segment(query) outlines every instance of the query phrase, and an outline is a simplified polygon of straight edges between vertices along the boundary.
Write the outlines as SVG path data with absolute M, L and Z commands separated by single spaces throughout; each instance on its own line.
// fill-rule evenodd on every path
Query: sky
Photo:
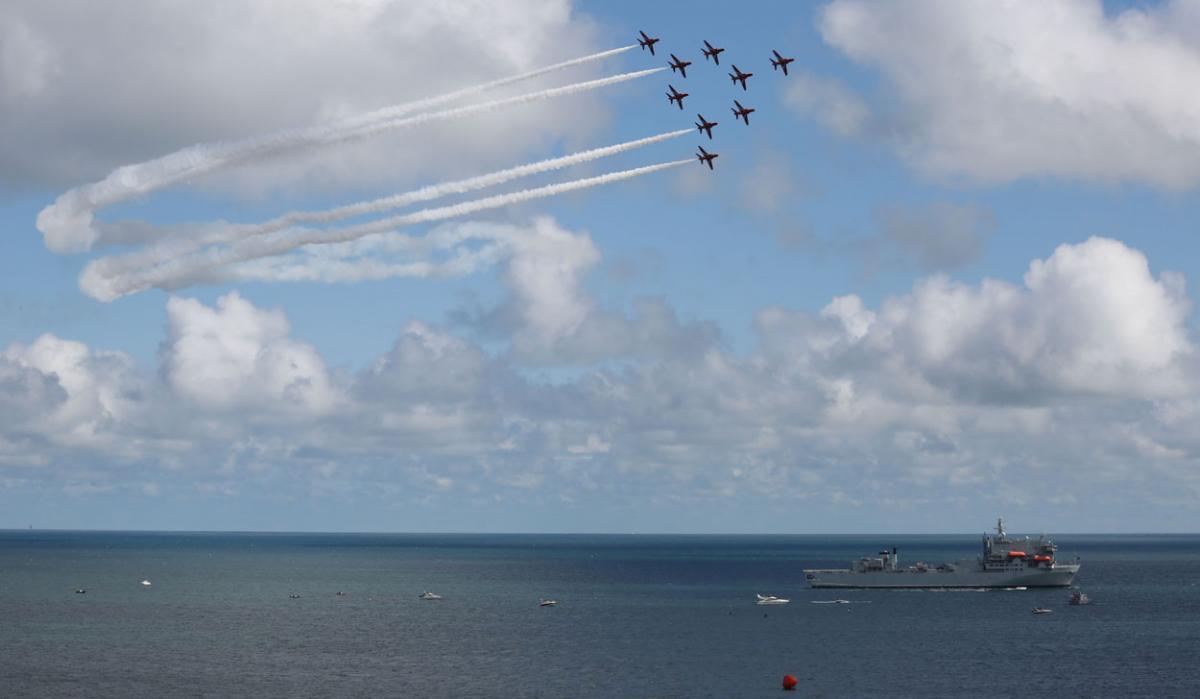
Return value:
M 0 527 L 209 530 L 736 533 L 984 532 L 1002 515 L 1014 532 L 1200 532 L 1200 366 L 1195 286 L 1200 276 L 1200 95 L 1200 5 L 1190 2 L 832 1 L 820 3 L 354 0 L 75 3 L 41 0 L 0 7 Z M 697 145 L 720 154 L 711 173 L 693 157 Z M 719 67 L 701 57 L 702 39 L 724 48 Z M 746 126 L 729 113 L 734 99 L 756 110 Z M 710 141 L 693 127 L 697 113 L 718 122 Z M 768 62 L 772 48 L 793 59 L 786 76 Z M 732 65 L 754 74 L 744 91 L 727 77 Z M 636 45 L 638 29 L 660 38 L 654 55 Z M 670 52 L 689 62 L 686 78 L 665 68 Z M 668 84 L 689 94 L 681 111 L 665 99 Z M 620 48 L 618 52 L 544 72 L 542 68 Z

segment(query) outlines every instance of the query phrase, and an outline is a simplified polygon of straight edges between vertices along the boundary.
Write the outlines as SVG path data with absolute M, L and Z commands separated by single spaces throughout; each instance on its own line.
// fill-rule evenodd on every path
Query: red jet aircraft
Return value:
M 677 103 L 681 111 L 683 108 L 683 98 L 687 97 L 689 93 L 683 93 L 679 92 L 671 85 L 669 84 L 670 92 L 666 93 L 669 103 L 673 102 Z
M 735 116 L 735 118 L 742 118 L 747 126 L 749 125 L 748 117 L 750 113 L 756 112 L 756 109 L 752 108 L 743 107 L 738 100 L 733 100 L 736 107 L 731 109 Z
M 747 89 L 746 84 L 746 80 L 754 74 L 752 73 L 742 73 L 734 64 L 733 67 L 734 73 L 730 73 L 729 75 L 735 84 L 740 81 L 744 91 Z
M 712 58 L 714 64 L 719 65 L 719 59 L 718 55 L 725 50 L 724 48 L 714 47 L 708 42 L 703 40 L 704 47 L 701 51 L 706 59 Z
M 785 76 L 788 76 L 788 65 L 796 59 L 792 58 L 786 58 L 780 55 L 778 51 L 772 50 L 774 56 L 771 60 L 774 69 L 782 69 Z
M 639 30 L 640 37 L 637 41 L 643 50 L 648 48 L 653 56 L 655 54 L 654 45 L 661 39 L 648 36 L 645 32 Z
M 673 54 L 670 54 L 672 61 L 668 63 L 673 72 L 677 70 L 681 73 L 683 78 L 686 78 L 686 67 L 693 63 L 689 61 L 682 61 Z
M 700 120 L 699 123 L 695 123 L 695 125 L 700 132 L 707 133 L 709 139 L 712 140 L 712 128 L 718 124 L 718 122 L 707 122 L 701 114 L 697 114 L 698 119 Z

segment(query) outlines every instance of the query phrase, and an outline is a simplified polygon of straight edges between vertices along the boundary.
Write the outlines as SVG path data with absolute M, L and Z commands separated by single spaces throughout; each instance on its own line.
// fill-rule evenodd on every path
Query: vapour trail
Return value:
M 684 129 L 518 166 L 466 179 L 426 186 L 412 191 L 321 211 L 293 211 L 257 225 L 223 225 L 204 233 L 151 245 L 145 249 L 96 261 L 99 274 L 110 277 L 155 264 L 215 244 L 229 243 L 239 239 L 265 235 L 299 223 L 328 223 L 364 214 L 377 213 L 453 194 L 461 194 L 502 184 L 515 179 L 565 168 L 690 134 L 691 129 Z
M 94 212 L 100 208 L 168 186 L 182 180 L 257 157 L 289 148 L 326 145 L 364 138 L 386 131 L 438 120 L 459 118 L 500 108 L 586 91 L 643 77 L 666 69 L 656 68 L 597 79 L 457 108 L 403 117 L 404 111 L 392 116 L 347 125 L 343 122 L 280 132 L 261 137 L 239 141 L 197 144 L 156 159 L 118 168 L 101 180 L 68 190 L 40 212 L 37 218 L 37 227 L 43 234 L 47 248 L 58 252 L 87 250 L 101 238 L 101 232 L 92 225 Z
M 400 263 L 368 258 L 306 257 L 298 258 L 292 255 L 262 258 L 241 263 L 220 270 L 221 279 L 228 281 L 261 281 L 284 282 L 310 281 L 329 282 L 348 282 L 399 277 L 417 278 L 468 275 L 496 265 L 511 254 L 512 241 L 503 237 L 470 237 L 482 243 L 477 247 L 461 246 L 462 240 L 440 240 L 432 244 L 417 244 L 421 239 L 413 239 L 397 234 L 380 234 L 410 242 L 405 246 L 398 246 L 394 239 L 389 248 L 403 247 L 399 252 L 412 259 Z M 436 251 L 450 251 L 449 257 L 443 260 L 431 259 Z
M 174 289 L 207 277 L 214 269 L 266 256 L 281 254 L 305 245 L 344 242 L 404 226 L 441 220 L 602 185 L 681 166 L 693 162 L 689 159 L 662 163 L 519 191 L 391 217 L 363 224 L 337 229 L 315 229 L 307 228 L 285 229 L 274 234 L 239 240 L 228 246 L 212 248 L 190 255 L 167 261 L 149 268 L 113 278 L 106 278 L 99 271 L 95 262 L 88 265 L 81 276 L 80 285 L 84 292 L 96 299 L 106 301 L 157 286 Z
M 636 48 L 634 44 L 562 62 L 524 73 L 465 88 L 441 95 L 412 102 L 387 107 L 346 118 L 339 123 L 349 127 L 356 127 L 372 122 L 387 120 L 422 110 L 442 105 L 466 97 L 486 92 L 564 69 L 600 60 L 626 52 Z

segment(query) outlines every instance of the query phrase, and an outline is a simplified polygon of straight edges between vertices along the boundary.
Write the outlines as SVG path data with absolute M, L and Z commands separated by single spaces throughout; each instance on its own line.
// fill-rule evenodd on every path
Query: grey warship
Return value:
M 1044 535 L 1035 540 L 1007 536 L 1002 518 L 998 520 L 995 534 L 984 534 L 981 557 L 933 566 L 920 563 L 906 567 L 900 567 L 897 549 L 884 550 L 874 557 L 865 557 L 853 562 L 850 569 L 805 569 L 806 578 L 812 588 L 1004 588 L 1069 587 L 1080 568 L 1079 562 L 1061 563 L 1056 559 L 1057 547 Z

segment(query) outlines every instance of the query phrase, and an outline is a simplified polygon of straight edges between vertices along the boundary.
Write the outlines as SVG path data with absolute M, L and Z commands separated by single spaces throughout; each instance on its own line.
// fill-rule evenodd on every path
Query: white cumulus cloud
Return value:
M 5 131 L 21 136 L 0 141 L 0 187 L 71 186 L 95 179 L 118 166 L 155 157 L 194 143 L 238 139 L 288 128 L 328 122 L 372 109 L 442 93 L 592 52 L 596 47 L 590 20 L 575 14 L 568 0 L 539 0 L 498 3 L 477 0 L 449 3 L 432 0 L 216 0 L 204 3 L 114 1 L 101 4 L 48 0 L 0 4 L 0 113 L 5 114 Z M 219 185 L 235 192 L 339 187 L 351 184 L 412 181 L 411 172 L 461 173 L 504 161 L 531 148 L 585 135 L 605 118 L 598 104 L 587 97 L 494 115 L 486 120 L 387 139 L 320 153 L 318 157 L 296 156 L 238 170 Z
M 901 3 L 872 0 L 835 0 L 820 13 L 819 26 L 825 41 L 855 60 L 881 72 L 897 101 L 886 130 L 901 154 L 921 170 L 940 177 L 964 177 L 983 182 L 1001 182 L 1024 177 L 1059 177 L 1098 181 L 1136 181 L 1173 189 L 1192 188 L 1200 181 L 1200 95 L 1185 86 L 1200 73 L 1200 14 L 1193 3 L 1179 1 L 1109 10 L 1098 0 L 1061 0 L 1054 2 L 996 2 L 988 0 L 919 0 Z M 816 108 L 828 121 L 840 100 L 827 93 Z M 800 89 L 792 103 L 820 94 Z
M 175 392 L 205 409 L 263 408 L 284 412 L 302 411 L 320 413 L 333 409 L 338 401 L 338 394 L 321 357 L 311 345 L 289 339 L 290 326 L 282 311 L 258 309 L 234 291 L 221 297 L 212 308 L 192 299 L 173 297 L 167 302 L 168 338 L 161 354 L 165 378 Z

